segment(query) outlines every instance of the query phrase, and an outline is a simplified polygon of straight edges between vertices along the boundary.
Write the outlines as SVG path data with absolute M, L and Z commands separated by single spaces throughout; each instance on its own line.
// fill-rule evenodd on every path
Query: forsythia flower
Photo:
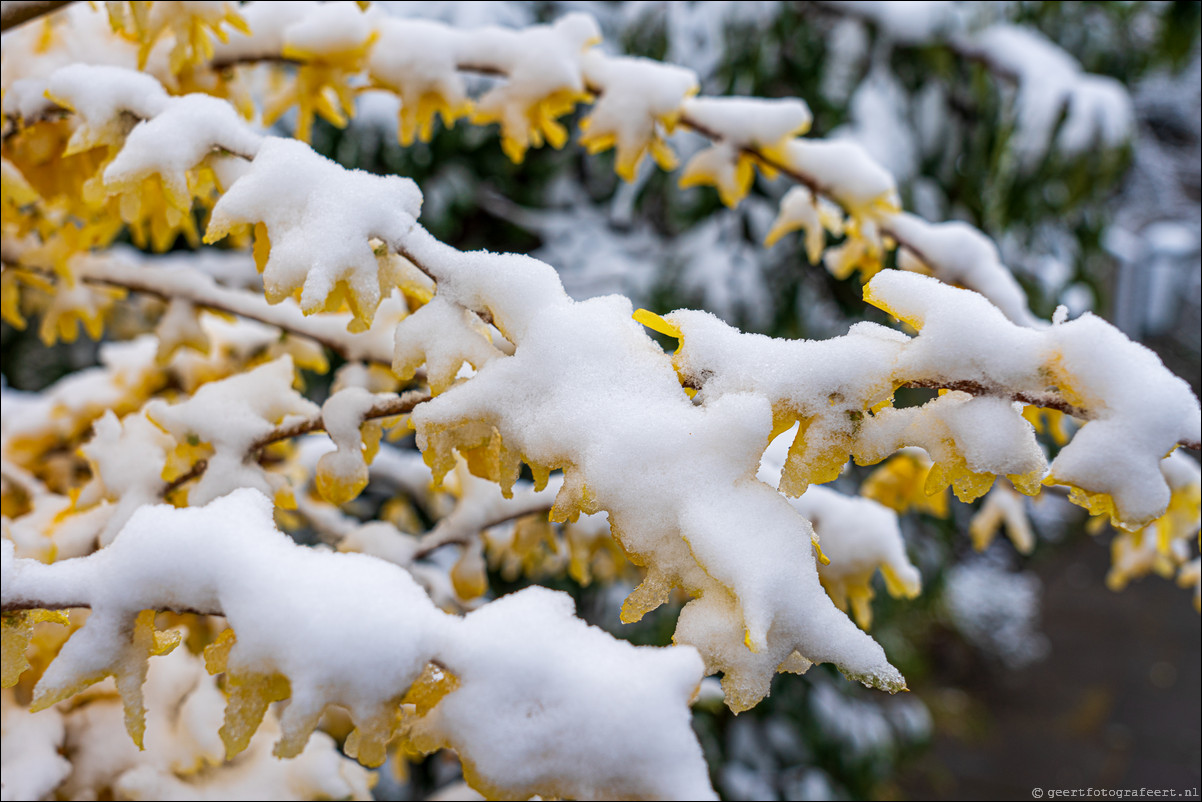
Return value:
M 984 551 L 992 542 L 999 528 L 1003 528 L 1017 551 L 1023 554 L 1030 554 L 1034 547 L 1034 537 L 1024 509 L 1024 499 L 1018 494 L 1003 485 L 998 484 L 989 492 L 981 508 L 970 523 L 970 534 L 976 551 Z
M 1023 415 L 1034 427 L 1037 432 L 1046 432 L 1057 446 L 1064 446 L 1070 440 L 1072 420 L 1071 416 L 1058 410 L 1026 405 L 1023 411 Z
M 556 119 L 574 110 L 578 102 L 591 100 L 579 68 L 581 54 L 601 39 L 596 22 L 589 14 L 569 14 L 550 26 L 537 26 L 518 33 L 492 31 L 499 38 L 496 47 L 502 57 L 498 62 L 509 79 L 481 97 L 471 119 L 474 124 L 499 123 L 501 127 L 502 149 L 513 162 L 521 163 L 529 147 L 541 147 L 545 142 L 558 149 L 568 141 L 568 132 Z
M 837 205 L 823 197 L 816 198 L 809 188 L 797 185 L 787 192 L 781 202 L 780 211 L 764 241 L 765 247 L 771 247 L 784 235 L 795 230 L 804 229 L 806 254 L 811 264 L 818 264 L 825 249 L 827 232 L 839 236 L 843 234 L 844 228 L 843 214 Z
M 828 271 L 838 279 L 846 279 L 854 271 L 859 269 L 861 282 L 867 282 L 882 269 L 885 252 L 892 244 L 881 236 L 878 225 L 870 218 L 865 217 L 859 218 L 853 216 L 846 224 L 846 242 L 828 250 L 823 261 Z
M 44 311 L 38 335 L 44 344 L 51 345 L 58 341 L 75 342 L 81 325 L 92 339 L 99 340 L 103 332 L 104 322 L 116 301 L 126 297 L 126 290 L 116 287 L 89 285 L 81 282 L 71 286 L 61 285 L 51 298 L 48 308 Z
M 717 188 L 722 202 L 730 207 L 736 206 L 750 189 L 757 163 L 767 179 L 776 178 L 777 170 L 773 165 L 787 163 L 786 150 L 793 138 L 808 131 L 812 118 L 808 107 L 800 100 L 770 100 L 743 98 L 699 98 L 685 101 L 682 121 L 715 140 L 715 144 L 696 154 L 686 166 L 679 182 L 680 186 L 711 185 Z
M 658 165 L 666 171 L 674 170 L 678 163 L 675 154 L 666 144 L 664 136 L 671 133 L 679 120 L 683 100 L 697 92 L 699 87 L 696 75 L 689 70 L 645 59 L 606 57 L 594 49 L 586 54 L 584 62 L 586 80 L 589 86 L 598 88 L 600 95 L 589 116 L 582 120 L 580 142 L 591 154 L 617 147 L 615 170 L 625 181 L 633 181 L 642 156 L 649 151 Z
M 367 70 L 373 86 L 393 92 L 400 100 L 398 139 L 403 146 L 411 145 L 417 137 L 427 142 L 432 136 L 435 115 L 440 115 L 448 129 L 459 119 L 472 113 L 473 104 L 468 97 L 463 76 L 459 73 L 456 56 L 458 47 L 463 37 L 457 30 L 440 24 L 421 20 L 404 20 L 389 18 L 380 21 L 379 38 L 368 57 Z
M 927 494 L 927 479 L 933 464 L 925 452 L 916 448 L 907 448 L 897 453 L 869 475 L 861 487 L 861 494 L 903 514 L 912 510 L 943 518 L 947 517 L 949 510 L 948 492 L 946 486 L 932 494 Z
M 125 709 L 125 721 L 126 729 L 137 746 L 142 747 L 146 713 L 141 690 L 146 677 L 149 657 L 165 655 L 174 649 L 182 640 L 182 632 L 178 630 L 163 632 L 156 631 L 154 623 L 156 611 L 148 609 L 137 615 L 128 643 L 113 651 L 107 663 L 84 671 L 71 664 L 69 660 L 57 660 L 49 667 L 36 688 L 30 711 L 37 712 L 73 696 L 93 684 L 109 676 L 114 678 Z
M 151 51 L 161 36 L 169 29 L 175 41 L 169 58 L 169 69 L 174 74 L 212 58 L 214 50 L 210 35 L 224 42 L 228 41 L 228 33 L 222 28 L 223 23 L 246 35 L 250 34 L 249 26 L 237 10 L 237 4 L 220 0 L 216 2 L 134 2 L 105 2 L 113 30 L 139 42 L 138 68 L 145 67 Z
M 324 5 L 298 23 L 288 27 L 282 55 L 299 62 L 294 81 L 285 87 L 279 87 L 265 105 L 263 119 L 265 125 L 270 125 L 295 104 L 298 108 L 295 137 L 306 142 L 310 141 L 314 116 L 319 115 L 335 126 L 343 127 L 354 114 L 354 91 L 350 79 L 362 71 L 368 54 L 377 36 L 365 15 L 354 2 L 336 2 Z

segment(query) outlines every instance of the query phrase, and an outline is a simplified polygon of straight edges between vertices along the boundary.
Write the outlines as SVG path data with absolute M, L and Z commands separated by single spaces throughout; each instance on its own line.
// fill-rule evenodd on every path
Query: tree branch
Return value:
M 345 320 L 325 315 L 307 316 L 290 300 L 271 306 L 260 294 L 221 286 L 204 273 L 177 267 L 153 269 L 120 263 L 114 260 L 93 261 L 79 265 L 77 277 L 85 282 L 116 287 L 168 301 L 178 298 L 200 306 L 273 326 L 290 334 L 311 339 L 348 361 L 364 361 L 390 366 L 392 361 L 391 343 L 385 343 L 383 338 L 371 338 L 367 333 L 357 334 L 345 331 Z M 58 276 L 48 271 L 22 266 L 6 261 L 3 268 L 28 270 L 50 280 L 57 280 Z
M 1050 393 L 1039 395 L 1014 391 L 1004 387 L 984 384 L 973 380 L 942 381 L 927 379 L 910 381 L 903 386 L 916 389 L 942 389 L 965 392 L 977 396 L 989 396 L 1005 398 L 1025 404 L 1056 410 L 1076 418 L 1087 420 L 1091 419 L 1090 413 L 1069 403 L 1059 396 Z M 1196 451 L 1202 450 L 1202 442 L 1182 439 L 1176 445 Z
M 413 390 L 375 403 L 364 416 L 363 420 L 383 418 L 409 413 L 420 404 L 430 400 L 431 394 L 425 391 Z M 321 414 L 287 426 L 278 428 L 254 441 L 247 452 L 247 460 L 272 444 L 301 435 L 324 430 L 324 424 Z M 198 460 L 190 470 L 171 481 L 163 490 L 163 495 L 167 495 L 193 479 L 199 478 L 208 467 L 207 460 Z
M 72 0 L 16 0 L 12 2 L 4 2 L 0 8 L 0 32 L 4 32 L 70 4 Z
M 528 516 L 549 513 L 554 503 L 541 503 L 531 507 L 507 512 L 474 525 L 471 532 L 448 535 L 444 535 L 438 527 L 422 536 L 418 548 L 413 555 L 413 560 L 424 558 L 438 549 L 448 545 L 466 545 L 478 533 L 486 529 Z

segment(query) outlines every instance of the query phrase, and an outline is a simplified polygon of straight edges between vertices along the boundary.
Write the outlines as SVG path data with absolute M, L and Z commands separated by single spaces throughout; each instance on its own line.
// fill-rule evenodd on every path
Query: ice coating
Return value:
M 600 798 L 617 791 L 630 796 L 713 798 L 700 748 L 691 729 L 688 704 L 702 676 L 702 663 L 691 648 L 633 647 L 577 620 L 567 595 L 535 587 L 509 596 L 461 620 L 439 611 L 404 569 L 364 555 L 323 552 L 298 546 L 273 526 L 271 500 L 254 490 L 244 488 L 200 508 L 142 507 L 109 547 L 87 557 L 46 566 L 14 557 L 11 542 L 3 542 L 3 601 L 6 606 L 34 597 L 49 605 L 91 605 L 89 621 L 69 639 L 38 685 L 37 699 L 51 698 L 105 671 L 117 674 L 119 684 L 144 661 L 118 633 L 145 609 L 196 610 L 224 614 L 236 637 L 218 641 L 226 656 L 206 655 L 228 674 L 233 689 L 223 733 L 227 750 L 239 743 L 233 733 L 255 714 L 243 689 L 277 674 L 285 678 L 290 702 L 281 720 L 276 755 L 300 754 L 327 704 L 341 704 L 353 715 L 360 758 L 378 764 L 396 721 L 396 704 L 432 660 L 451 673 L 453 690 L 418 710 L 411 737 L 420 748 L 449 744 L 477 768 L 481 782 L 503 794 L 528 795 L 532 784 L 575 798 Z M 535 758 L 548 745 L 558 745 L 554 757 Z M 480 709 L 489 710 L 487 727 L 479 722 Z M 523 737 L 484 737 L 485 731 Z

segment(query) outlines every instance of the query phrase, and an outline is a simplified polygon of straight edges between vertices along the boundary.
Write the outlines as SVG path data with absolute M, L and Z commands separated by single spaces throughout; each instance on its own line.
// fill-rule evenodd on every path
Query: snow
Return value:
M 187 399 L 171 405 L 157 398 L 146 406 L 146 416 L 180 443 L 195 447 L 208 446 L 213 452 L 206 457 L 209 466 L 189 494 L 190 503 L 202 505 L 239 487 L 256 488 L 272 497 L 281 489 L 282 477 L 264 472 L 258 465 L 247 461 L 254 443 L 274 431 L 277 426 L 286 426 L 317 414 L 318 407 L 293 390 L 293 361 L 287 355 L 249 371 L 202 386 Z
M 72 769 L 72 764 L 60 754 L 65 734 L 63 718 L 57 711 L 51 710 L 35 715 L 16 703 L 12 689 L 4 689 L 2 699 L 2 762 L 4 773 L 2 799 L 7 800 L 41 799 L 50 795 Z
M 640 649 L 577 620 L 570 597 L 537 586 L 503 597 L 465 616 L 441 655 L 463 684 L 414 726 L 418 745 L 457 745 L 465 756 L 465 775 L 479 788 L 505 787 L 518 797 L 536 792 L 586 799 L 607 799 L 636 796 L 714 799 L 701 751 L 693 735 L 688 705 L 700 680 L 703 664 L 692 649 Z M 564 767 L 571 767 L 570 779 L 564 780 Z
M 955 627 L 974 644 L 1012 669 L 1022 668 L 1043 658 L 1048 652 L 1048 641 L 1038 630 L 1041 584 L 1038 578 L 1030 572 L 1015 573 L 984 558 L 954 566 L 949 572 L 945 594 L 947 614 Z
M 854 214 L 863 214 L 878 207 L 896 207 L 898 203 L 894 178 L 859 145 L 851 141 L 807 139 L 802 138 L 787 143 L 784 152 L 785 164 L 815 181 L 820 191 L 829 195 Z
M 160 174 L 168 191 L 174 196 L 187 197 L 188 189 L 187 174 L 190 169 L 201 164 L 212 151 L 218 149 L 253 157 L 263 139 L 248 127 L 229 103 L 206 95 L 194 94 L 172 99 L 129 132 L 125 146 L 104 171 L 104 181 L 114 190 L 131 189 L 142 179 L 150 175 Z
M 931 271 L 943 282 L 971 289 L 988 299 L 1014 323 L 1025 326 L 1037 326 L 1041 322 L 1028 310 L 1026 295 L 1010 271 L 1001 262 L 996 245 L 978 229 L 958 220 L 932 224 L 906 211 L 886 217 L 887 230 L 899 241 L 899 267 L 920 272 Z
M 664 169 L 675 168 L 675 159 L 660 151 L 664 129 L 669 132 L 678 118 L 683 100 L 699 90 L 698 77 L 690 70 L 647 59 L 603 56 L 596 48 L 586 54 L 583 64 L 585 80 L 591 91 L 600 95 L 588 116 L 580 124 L 587 133 L 580 141 L 587 147 L 598 147 L 612 137 L 617 150 L 616 171 L 629 181 L 634 179 L 635 171 L 644 151 L 650 147 L 654 156 Z
M 240 5 L 239 11 L 251 31 L 250 35 L 236 30 L 229 33 L 228 42 L 214 42 L 214 60 L 220 63 L 277 56 L 283 52 L 285 35 L 289 27 L 311 15 L 320 5 L 316 2 L 301 0 L 294 2 L 264 2 L 261 0 Z
M 965 22 L 965 14 L 961 4 L 942 2 L 935 0 L 890 0 L 884 3 L 877 0 L 824 0 L 824 4 L 847 11 L 872 21 L 888 36 L 899 43 L 911 45 L 922 44 L 957 31 Z
M 372 21 L 377 15 L 369 11 L 365 12 L 358 4 L 349 0 L 316 4 L 284 27 L 282 52 L 284 56 L 294 55 L 309 59 L 345 53 L 365 46 L 373 35 Z
M 714 133 L 721 142 L 728 142 L 737 147 L 767 148 L 776 146 L 782 139 L 806 133 L 812 121 L 812 115 L 806 103 L 799 99 L 772 99 L 729 97 L 701 97 L 686 99 L 682 107 L 684 116 L 705 131 Z
M 79 151 L 102 144 L 120 144 L 128 132 L 125 127 L 128 123 L 120 118 L 124 111 L 143 119 L 150 118 L 163 111 L 171 101 L 160 83 L 151 76 L 135 70 L 120 67 L 73 64 L 59 69 L 50 76 L 45 90 L 53 101 L 75 111 L 85 123 L 73 133 L 69 149 Z
M 292 761 L 281 761 L 272 756 L 270 742 L 279 735 L 278 716 L 270 710 L 246 753 L 237 762 L 223 763 L 224 749 L 218 734 L 225 699 L 214 678 L 209 677 L 200 659 L 180 648 L 151 662 L 144 691 L 148 703 L 147 748 L 141 752 L 130 741 L 112 735 L 123 726 L 121 704 L 115 699 L 97 699 L 66 714 L 66 747 L 72 757 L 71 771 L 59 793 L 76 798 L 96 797 L 114 791 L 131 798 L 181 799 L 275 798 L 300 800 L 319 796 L 371 800 L 369 772 L 339 753 L 333 738 L 316 732 L 302 754 Z
M 667 796 L 682 788 L 690 798 L 714 799 L 687 708 L 702 676 L 702 663 L 693 649 L 633 647 L 579 621 L 567 595 L 535 587 L 503 598 L 462 619 L 439 612 L 409 574 L 394 565 L 362 555 L 333 553 L 299 547 L 274 527 L 270 498 L 245 487 L 202 507 L 147 506 L 139 510 L 109 547 L 84 558 L 47 566 L 14 557 L 11 542 L 3 542 L 3 601 L 6 606 L 33 597 L 50 604 L 87 602 L 93 610 L 86 624 L 72 635 L 35 689 L 35 703 L 107 673 L 116 673 L 119 686 L 138 655 L 116 633 L 146 608 L 222 612 L 236 635 L 224 667 L 234 685 L 279 673 L 288 679 L 291 699 L 281 719 L 277 756 L 301 753 L 327 704 L 344 705 L 360 730 L 359 753 L 383 759 L 383 744 L 391 735 L 397 699 L 433 660 L 454 677 L 453 690 L 413 722 L 410 736 L 420 749 L 446 745 L 460 751 L 487 786 L 526 796 L 535 787 L 578 798 L 608 798 L 614 795 Z M 235 692 L 227 709 L 227 729 L 246 714 Z M 227 749 L 246 745 L 223 729 Z M 141 690 L 125 703 L 141 708 Z
M 85 705 L 67 723 L 84 773 L 125 793 L 170 798 L 204 794 L 179 766 L 221 760 L 210 714 L 217 689 L 182 650 L 156 661 L 143 690 L 147 655 L 171 648 L 140 611 L 168 608 L 225 614 L 237 636 L 218 641 L 208 657 L 229 676 L 225 748 L 248 753 L 203 790 L 252 796 L 304 774 L 302 793 L 366 797 L 365 782 L 313 728 L 330 703 L 348 708 L 358 728 L 345 750 L 379 764 L 403 695 L 407 736 L 422 749 L 456 748 L 475 787 L 500 795 L 714 797 L 688 712 L 703 674 L 723 673 L 721 697 L 737 712 L 764 698 L 774 673 L 831 661 L 850 678 L 891 691 L 905 686 L 880 647 L 841 611 L 848 607 L 866 628 L 875 570 L 895 595 L 914 596 L 920 583 L 891 510 L 823 487 L 851 458 L 870 463 L 917 445 L 934 459 L 928 487 L 951 485 L 963 499 L 989 494 L 971 532 L 980 546 L 1004 520 L 1020 551 L 1032 545 L 1020 498 L 993 477 L 1033 494 L 1041 481 L 1069 485 L 1073 500 L 1131 530 L 1196 534 L 1197 464 L 1164 454 L 1199 435 L 1198 399 L 1151 354 L 1093 315 L 1038 322 L 992 241 L 961 222 L 934 224 L 900 210 L 897 183 L 911 172 L 918 146 L 903 133 L 901 88 L 874 71 L 854 94 L 850 140 L 801 138 L 812 118 L 801 99 L 691 98 L 715 65 L 702 53 L 695 70 L 601 53 L 598 21 L 583 13 L 519 30 L 390 19 L 348 3 L 246 6 L 253 33 L 216 47 L 218 61 L 298 56 L 317 72 L 365 67 L 370 84 L 399 97 L 401 142 L 430 136 L 434 116 L 498 124 L 509 157 L 569 138 L 558 118 L 593 98 L 581 143 L 595 151 L 616 147 L 618 173 L 633 181 L 646 151 L 664 167 L 676 160 L 664 139 L 680 118 L 715 140 L 686 166 L 682 182 L 714 184 L 732 207 L 774 163 L 805 178 L 784 195 L 770 239 L 804 228 L 808 258 L 837 274 L 878 269 L 893 238 L 901 268 L 872 278 L 864 297 L 916 329 L 914 336 L 865 322 L 826 342 L 776 340 L 739 332 L 703 311 L 639 316 L 681 342 L 668 357 L 632 319 L 632 303 L 616 295 L 573 300 L 551 266 L 529 256 L 455 251 L 417 225 L 423 194 L 411 180 L 344 170 L 296 142 L 262 137 L 219 98 L 169 94 L 189 81 L 166 70 L 208 37 L 148 53 L 163 81 L 117 66 L 61 66 L 89 34 L 66 34 L 41 61 L 27 36 L 5 38 L 4 111 L 32 118 L 47 110 L 42 90 L 75 112 L 69 151 L 112 146 L 102 188 L 131 204 L 157 175 L 177 212 L 190 214 L 189 174 L 210 167 L 226 191 L 213 210 L 208 242 L 253 228 L 267 300 L 181 265 L 110 254 L 75 259 L 73 278 L 128 285 L 172 299 L 153 336 L 102 347 L 103 367 L 74 375 L 33 400 L 5 395 L 5 482 L 21 482 L 31 497 L 29 514 L 4 523 L 4 603 L 89 604 L 94 611 L 40 681 L 36 704 L 47 705 L 111 674 L 135 739 L 149 700 L 152 754 L 119 756 L 105 737 L 122 714 L 114 701 Z M 838 4 L 905 44 L 944 38 L 1016 81 L 1017 148 L 1033 164 L 1052 138 L 1067 156 L 1124 143 L 1132 130 L 1131 100 L 1113 80 L 1085 74 L 1067 54 L 1028 31 L 997 25 L 972 34 L 954 5 Z M 566 595 L 533 588 L 483 603 L 485 544 L 504 559 L 521 550 L 519 528 L 483 533 L 493 522 L 550 508 L 564 530 L 571 575 L 584 583 L 610 534 L 647 574 L 623 605 L 622 620 L 635 621 L 681 588 L 688 595 L 671 648 L 635 648 L 582 623 Z M 756 263 L 726 240 L 769 225 L 763 199 L 700 227 L 683 241 L 685 285 L 725 311 L 768 306 Z M 1037 588 L 978 562 L 951 576 L 949 617 L 969 636 L 1024 659 L 1040 650 L 1029 636 Z M 382 520 L 365 523 L 293 488 L 307 470 L 328 501 L 347 501 L 376 476 L 410 489 L 440 523 L 419 539 Z M 329 438 L 311 438 L 287 471 L 259 466 L 257 449 L 281 427 L 315 419 L 319 409 L 293 388 L 300 361 L 329 368 L 319 343 L 354 361 L 339 371 L 321 413 Z M 436 396 L 411 416 L 426 462 L 386 447 L 370 469 L 380 425 L 363 423 L 390 364 L 402 380 L 424 376 Z M 873 751 L 890 740 L 888 719 L 821 684 L 813 693 L 817 716 L 855 752 Z M 31 721 L 5 698 L 5 755 L 26 745 L 46 777 L 61 778 L 62 715 Z M 21 466 L 49 449 L 83 440 L 91 476 L 77 496 L 55 493 Z M 1069 404 L 1088 420 L 1048 467 L 1020 401 Z M 95 328 L 112 296 L 81 282 L 56 293 L 42 326 L 67 337 L 78 319 Z M 340 553 L 297 547 L 272 522 L 291 499 L 314 530 L 339 541 Z M 220 25 L 229 3 L 155 7 L 154 26 Z M 1160 554 L 1149 536 L 1119 539 L 1115 571 L 1133 575 Z M 1180 223 L 1145 229 L 1149 249 L 1177 258 L 1197 251 Z M 289 694 L 289 706 L 259 731 L 297 761 L 282 768 L 251 735 L 269 702 Z M 692 31 L 711 38 L 730 14 L 761 15 L 760 4 L 707 6 Z M 919 408 L 891 409 L 893 391 L 906 384 L 954 388 Z M 200 467 L 208 469 L 172 497 L 189 508 L 156 504 L 172 481 Z M 93 59 L 132 67 L 136 54 L 119 43 Z M 463 71 L 492 74 L 480 99 L 470 100 Z M 1197 583 L 1198 569 L 1176 545 L 1181 581 Z M 454 506 L 428 488 L 453 472 Z M 756 788 L 757 775 L 724 772 L 730 787 Z M 425 564 L 414 560 L 455 543 L 459 558 L 447 577 L 448 548 Z M 220 322 L 206 305 L 261 321 Z M 473 609 L 460 619 L 435 604 Z M 628 217 L 639 185 L 622 195 Z M 848 239 L 825 250 L 827 233 Z M 10 747 L 12 728 L 29 742 Z
M 1112 149 L 1130 138 L 1134 131 L 1134 108 L 1130 97 L 1124 88 L 1112 78 L 1084 73 L 1075 59 L 1037 32 L 1024 27 L 999 23 L 967 38 L 962 45 L 966 50 L 1014 76 L 1018 83 L 1016 103 L 1017 125 L 1014 147 L 1026 168 L 1033 167 L 1051 145 L 1054 134 L 1056 148 L 1070 156 L 1079 156 L 1095 145 Z M 1063 112 L 1065 118 L 1057 133 L 1057 124 Z
M 884 272 L 872 280 L 865 294 L 871 301 L 922 330 L 897 366 L 909 379 L 932 378 L 946 383 L 965 379 L 1040 397 L 1054 384 L 1069 401 L 1089 413 L 1090 419 L 1050 465 L 1053 481 L 1114 497 L 1114 508 L 1104 507 L 1116 522 L 1137 529 L 1158 516 L 1168 502 L 1169 490 L 1156 466 L 1181 441 L 1198 440 L 1200 420 L 1197 400 L 1186 383 L 1168 372 L 1153 352 L 1127 339 L 1111 325 L 1091 314 L 1038 331 L 1015 326 L 983 298 L 915 274 Z M 1026 463 L 1015 454 L 1011 466 Z
M 552 270 L 527 258 L 452 251 L 422 236 L 410 236 L 405 248 L 430 269 L 443 292 L 471 309 L 485 296 L 492 319 L 516 347 L 513 356 L 491 360 L 468 381 L 454 386 L 413 412 L 419 443 L 439 477 L 455 465 L 450 449 L 488 449 L 488 475 L 508 490 L 516 478 L 519 458 L 540 469 L 564 468 L 566 477 L 552 514 L 557 521 L 606 508 L 615 534 L 629 552 L 648 562 L 652 571 L 626 603 L 623 616 L 633 620 L 662 603 L 668 587 L 679 583 L 699 597 L 684 608 L 676 640 L 700 647 L 711 671 L 725 668 L 728 699 L 743 708 L 764 694 L 773 672 L 796 650 L 808 658 L 833 661 L 857 678 L 894 688 L 901 680 L 877 647 L 836 610 L 820 587 L 809 546 L 809 525 L 770 487 L 751 480 L 771 426 L 771 408 L 764 399 L 737 392 L 696 408 L 682 392 L 669 362 L 632 320 L 629 303 L 612 296 L 574 303 L 565 297 Z M 750 525 L 761 532 L 753 548 L 731 549 L 728 532 Z M 733 591 L 741 601 L 742 612 L 720 601 Z M 487 292 L 501 276 L 509 280 L 503 293 Z
M 421 211 L 421 192 L 411 180 L 395 176 L 379 177 L 359 171 L 348 171 L 314 153 L 308 146 L 294 140 L 266 138 L 251 164 L 251 171 L 237 180 L 214 206 L 206 236 L 208 243 L 225 237 L 236 224 L 264 223 L 272 245 L 263 273 L 268 300 L 277 303 L 300 289 L 300 306 L 307 314 L 323 309 L 330 294 L 344 284 L 357 320 L 369 326 L 382 296 L 382 285 L 386 279 L 370 242 L 374 237 L 387 243 L 400 241 Z

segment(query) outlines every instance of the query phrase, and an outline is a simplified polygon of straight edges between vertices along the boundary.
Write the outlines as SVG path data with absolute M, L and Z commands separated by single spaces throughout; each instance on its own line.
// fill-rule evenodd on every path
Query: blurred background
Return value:
M 383 3 L 398 15 L 435 17 L 462 27 L 490 24 L 525 26 L 583 9 L 598 17 L 608 50 L 666 60 L 696 70 L 705 94 L 803 98 L 815 113 L 812 135 L 855 139 L 897 177 L 905 207 L 932 221 L 962 219 L 989 233 L 1027 293 L 1033 313 L 1047 320 L 1063 304 L 1071 318 L 1092 310 L 1151 348 L 1199 394 L 1202 377 L 1199 246 L 1202 215 L 1202 71 L 1199 3 L 790 3 L 740 2 Z M 954 503 L 950 519 L 909 513 L 902 521 L 911 558 L 924 574 L 924 594 L 914 602 L 895 602 L 879 591 L 872 632 L 909 680 L 912 693 L 890 697 L 858 687 L 820 666 L 801 678 L 782 674 L 765 704 L 736 718 L 720 705 L 699 704 L 695 722 L 721 794 L 728 799 L 1030 798 L 1032 787 L 1197 789 L 1202 782 L 1202 635 L 1189 592 L 1156 575 L 1134 581 L 1119 593 L 1108 589 L 1111 533 L 1085 534 L 1085 512 L 1054 496 L 1026 505 L 1038 542 L 1032 555 L 1022 556 L 1003 538 L 976 554 L 966 533 L 973 509 Z M 580 146 L 532 151 L 519 166 L 503 155 L 495 130 L 462 124 L 406 149 L 396 144 L 396 98 L 368 92 L 348 129 L 318 124 L 313 145 L 346 166 L 413 177 L 426 193 L 422 223 L 455 247 L 527 252 L 555 266 L 575 298 L 616 292 L 660 313 L 679 307 L 705 308 L 746 330 L 784 337 L 825 338 L 843 334 L 853 321 L 887 319 L 862 301 L 859 278 L 838 279 L 807 260 L 800 236 L 762 245 L 789 182 L 758 180 L 751 196 L 732 211 L 708 188 L 678 189 L 675 176 L 644 166 L 632 184 L 617 179 L 610 154 L 590 157 Z M 32 335 L 3 328 L 3 379 L 14 388 L 32 390 L 95 360 L 95 343 L 81 342 L 45 351 Z M 591 622 L 640 643 L 669 643 L 676 611 L 664 608 L 631 628 L 616 623 L 622 588 L 579 587 L 563 581 Z M 406 785 L 378 787 L 379 794 L 416 798 L 444 784 L 456 767 L 433 760 L 415 770 Z M 682 133 L 672 140 L 684 160 L 705 141 Z M 837 484 L 853 493 L 868 471 L 853 467 Z M 988 51 L 975 46 L 988 34 L 1009 38 Z M 515 585 L 492 575 L 498 593 Z

